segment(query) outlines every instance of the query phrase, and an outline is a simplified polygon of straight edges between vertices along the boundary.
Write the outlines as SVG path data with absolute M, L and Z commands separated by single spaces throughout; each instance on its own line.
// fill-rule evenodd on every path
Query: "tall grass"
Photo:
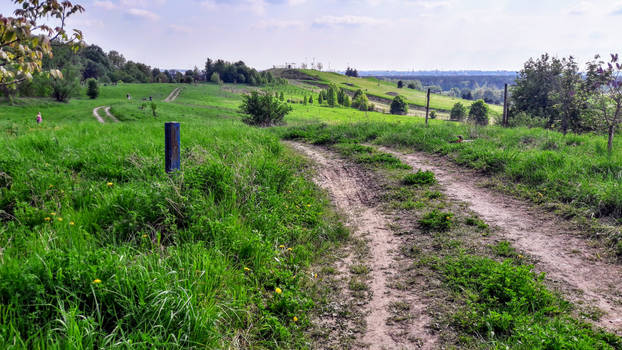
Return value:
M 121 111 L 135 109 L 135 101 L 121 101 L 129 88 L 137 94 L 163 96 L 173 88 L 167 85 L 102 87 L 102 99 L 91 102 L 77 99 L 65 105 L 29 101 L 30 109 L 4 106 L 0 128 L 0 245 L 0 348 L 80 348 L 111 347 L 167 348 L 182 347 L 218 348 L 237 347 L 298 348 L 306 346 L 304 332 L 313 303 L 307 291 L 305 267 L 327 247 L 338 242 L 346 232 L 331 219 L 325 200 L 303 176 L 305 162 L 280 146 L 278 139 L 265 131 L 248 128 L 237 120 L 218 117 L 220 111 L 159 103 L 158 118 L 138 118 L 132 122 L 99 125 L 92 117 L 90 107 L 113 102 Z M 182 122 L 182 172 L 171 176 L 163 172 L 163 121 L 176 120 Z M 36 126 L 29 109 L 43 111 L 44 124 Z

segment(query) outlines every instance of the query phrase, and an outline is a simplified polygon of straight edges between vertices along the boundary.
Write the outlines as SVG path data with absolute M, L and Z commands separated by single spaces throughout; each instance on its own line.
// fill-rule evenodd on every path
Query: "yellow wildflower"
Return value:
M 52 219 L 49 217 L 45 217 L 44 221 L 45 219 L 45 221 L 49 221 Z
M 537 192 L 538 196 L 543 197 L 543 194 L 539 192 L 538 193 Z
M 70 221 L 69 225 L 72 226 L 74 226 L 76 224 L 72 221 Z
M 49 188 L 55 187 L 51 184 L 50 183 Z
M 283 245 L 279 245 L 279 249 L 280 248 L 282 249 L 286 247 Z
M 102 281 L 100 279 L 96 278 L 93 282 L 95 284 L 100 284 Z
M 108 187 L 112 187 L 113 185 L 113 183 L 112 182 L 108 182 L 107 185 Z
M 64 221 L 63 220 L 63 218 L 59 217 L 57 220 L 60 222 Z
M 142 237 L 142 238 L 146 238 L 149 236 L 147 234 L 143 234 Z
M 55 216 L 56 214 L 56 212 L 51 212 L 50 214 L 51 216 Z
M 244 267 L 244 271 L 249 272 L 250 270 L 250 268 L 246 267 Z
M 311 207 L 311 204 L 307 204 L 307 207 Z
M 277 287 L 276 286 L 275 291 L 277 294 L 281 294 L 282 292 L 283 291 L 279 288 Z
M 298 319 L 295 315 L 293 318 L 294 323 L 295 322 L 299 321 L 298 320 Z
M 315 272 L 314 277 L 317 278 L 318 276 L 317 272 L 316 274 Z
M 293 249 L 291 248 L 287 248 L 287 250 L 291 252 Z
M 521 259 L 523 258 L 523 255 L 518 255 L 518 258 Z

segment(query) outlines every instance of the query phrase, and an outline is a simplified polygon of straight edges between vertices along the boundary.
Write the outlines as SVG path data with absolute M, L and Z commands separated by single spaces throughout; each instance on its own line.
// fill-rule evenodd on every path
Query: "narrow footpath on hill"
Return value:
M 179 95 L 181 91 L 181 89 L 179 88 L 175 88 L 164 100 L 164 102 L 173 102 Z
M 343 215 L 356 243 L 344 248 L 347 250 L 336 264 L 336 282 L 343 294 L 338 298 L 340 305 L 326 311 L 319 321 L 322 329 L 317 346 L 323 349 L 340 349 L 346 348 L 393 349 L 434 349 L 437 339 L 428 328 L 430 320 L 425 312 L 426 302 L 422 299 L 423 291 L 393 289 L 390 284 L 399 276 L 399 265 L 404 266 L 408 264 L 399 250 L 404 245 L 403 238 L 395 234 L 392 228 L 396 219 L 381 209 L 378 196 L 381 191 L 372 172 L 341 158 L 325 148 L 287 141 L 288 145 L 315 163 L 316 171 L 314 182 L 329 194 L 338 211 Z M 397 305 L 408 314 L 407 322 L 391 322 L 396 315 L 391 312 Z M 342 314 L 361 315 L 350 320 L 343 321 Z M 360 276 L 368 272 L 367 281 L 362 281 Z
M 593 323 L 618 334 L 622 334 L 622 297 L 619 287 L 622 276 L 622 266 L 604 260 L 599 253 L 599 249 L 590 244 L 569 222 L 515 198 L 477 185 L 484 182 L 485 178 L 473 171 L 462 168 L 441 157 L 420 153 L 410 153 L 406 154 L 384 147 L 377 147 L 380 151 L 392 154 L 413 168 L 432 171 L 449 198 L 464 203 L 490 225 L 496 227 L 495 234 L 511 242 L 513 246 L 531 256 L 535 262 L 535 269 L 539 272 L 545 272 L 548 280 L 570 300 L 580 305 L 590 305 L 602 310 L 602 317 Z
M 120 121 L 116 117 L 110 113 L 110 107 L 106 106 L 102 106 L 94 108 L 92 112 L 94 117 L 96 118 L 99 123 L 105 123 L 105 120 L 101 116 L 99 113 L 100 109 L 104 109 L 107 118 L 111 121 L 116 123 Z

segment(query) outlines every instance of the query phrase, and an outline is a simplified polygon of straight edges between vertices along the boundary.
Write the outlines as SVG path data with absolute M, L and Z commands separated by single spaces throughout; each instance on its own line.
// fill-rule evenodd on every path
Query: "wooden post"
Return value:
M 177 122 L 166 122 L 165 125 L 165 169 L 166 173 L 169 173 L 180 170 L 180 124 Z
M 504 98 L 503 115 L 503 119 L 502 123 L 504 127 L 507 127 L 509 123 L 508 116 L 508 103 L 507 99 L 508 91 L 508 85 L 506 82 L 504 89 Z
M 428 125 L 429 110 L 430 98 L 430 88 L 428 88 L 427 91 L 427 97 L 426 108 L 426 112 L 425 123 L 427 127 Z

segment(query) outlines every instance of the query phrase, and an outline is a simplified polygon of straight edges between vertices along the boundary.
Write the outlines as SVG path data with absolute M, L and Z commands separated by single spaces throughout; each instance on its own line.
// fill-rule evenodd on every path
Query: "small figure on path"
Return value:
M 464 141 L 462 135 L 458 135 L 457 138 L 458 139 L 453 142 L 455 143 L 462 143 Z
M 152 96 L 149 96 L 149 101 L 152 101 Z
M 42 117 L 40 111 L 37 115 L 36 120 L 37 124 L 40 124 L 42 121 Z
M 127 99 L 130 100 L 131 100 L 131 95 L 129 94 L 127 94 Z

